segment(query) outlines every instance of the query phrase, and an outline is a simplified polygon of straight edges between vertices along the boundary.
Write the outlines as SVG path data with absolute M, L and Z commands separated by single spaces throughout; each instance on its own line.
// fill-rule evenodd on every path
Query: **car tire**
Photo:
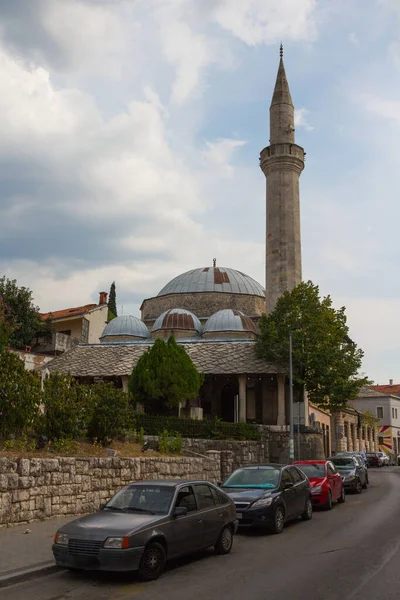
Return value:
M 313 511 L 311 498 L 308 498 L 306 502 L 306 505 L 304 510 L 302 514 L 301 513 L 301 518 L 305 521 L 311 520 L 313 515 Z
M 230 553 L 233 545 L 233 535 L 232 530 L 230 526 L 225 526 L 222 530 L 220 534 L 217 542 L 214 548 L 216 553 L 220 555 L 224 555 Z
M 360 479 L 358 478 L 357 477 L 355 492 L 357 494 L 361 494 L 362 492 L 363 487 Z
M 330 490 L 328 493 L 328 495 L 327 502 L 324 504 L 323 509 L 327 511 L 332 510 L 333 506 L 332 498 L 332 494 Z
M 275 534 L 281 534 L 284 528 L 284 511 L 282 507 L 278 506 L 275 511 L 273 522 L 270 528 L 272 533 Z
M 338 499 L 338 503 L 344 503 L 346 499 L 345 490 L 343 485 L 342 487 L 342 491 L 340 497 Z
M 151 542 L 146 547 L 143 553 L 138 569 L 141 579 L 145 581 L 151 581 L 156 579 L 161 575 L 164 570 L 166 561 L 166 553 L 164 548 L 159 542 Z
M 365 489 L 369 488 L 368 487 L 368 482 L 366 478 L 363 484 L 362 483 L 362 488 Z

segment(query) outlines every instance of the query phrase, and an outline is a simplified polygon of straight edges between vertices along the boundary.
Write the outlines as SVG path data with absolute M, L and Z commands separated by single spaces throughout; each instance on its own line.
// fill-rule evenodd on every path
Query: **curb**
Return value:
M 31 567 L 29 568 L 12 570 L 2 574 L 0 572 L 0 589 L 25 581 L 47 575 L 62 570 L 53 562 L 45 562 Z

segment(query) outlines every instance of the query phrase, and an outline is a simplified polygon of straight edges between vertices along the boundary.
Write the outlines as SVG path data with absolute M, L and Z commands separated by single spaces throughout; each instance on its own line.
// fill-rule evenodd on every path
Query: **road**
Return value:
M 276 600 L 375 600 L 379 598 L 398 600 L 400 592 L 400 468 L 370 469 L 370 487 L 360 495 L 348 495 L 345 504 L 335 506 L 331 512 L 315 512 L 312 522 L 298 522 L 288 525 L 281 536 L 265 535 L 250 531 L 237 534 L 232 554 L 225 556 L 215 556 L 211 551 L 173 562 L 157 582 L 142 583 L 134 576 L 60 572 L 13 586 L 2 590 L 2 597 L 13 600 L 119 600 L 134 598 L 138 600 L 265 600 L 270 597 Z

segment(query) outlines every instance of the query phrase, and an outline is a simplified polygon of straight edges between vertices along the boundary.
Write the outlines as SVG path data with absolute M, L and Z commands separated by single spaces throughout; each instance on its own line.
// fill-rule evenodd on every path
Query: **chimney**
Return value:
M 107 299 L 108 293 L 103 291 L 99 293 L 99 305 L 107 304 Z
M 389 381 L 389 385 L 392 386 L 393 386 L 393 379 L 390 379 Z

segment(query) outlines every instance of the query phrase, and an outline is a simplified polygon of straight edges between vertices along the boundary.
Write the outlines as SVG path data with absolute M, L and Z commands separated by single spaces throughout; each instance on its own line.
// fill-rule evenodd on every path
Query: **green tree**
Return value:
M 58 439 L 75 439 L 86 434 L 88 425 L 92 418 L 95 400 L 94 387 L 83 385 L 78 382 L 69 374 L 51 373 L 44 381 L 42 397 L 42 413 L 39 420 L 39 430 L 51 440 Z
M 44 321 L 40 318 L 39 308 L 33 304 L 32 291 L 27 288 L 18 286 L 16 280 L 10 280 L 4 276 L 0 278 L 0 295 L 13 316 L 15 320 L 15 328 L 10 337 L 10 345 L 16 348 L 21 348 L 27 345 L 31 345 L 37 335 L 44 335 L 50 332 L 51 328 L 50 320 Z
M 108 309 L 108 321 L 110 321 L 118 316 L 117 310 L 116 299 L 116 288 L 115 283 L 114 281 L 111 285 L 109 294 Z
M 183 403 L 197 397 L 204 378 L 203 374 L 199 373 L 183 346 L 178 345 L 172 335 L 167 342 L 157 338 L 154 344 L 139 360 L 132 372 L 129 382 L 129 388 L 133 401 L 142 403 L 149 412 L 159 414 L 169 413 L 178 407 L 179 403 Z
M 13 317 L 11 312 L 5 304 L 1 296 L 0 297 L 0 351 L 8 347 L 10 340 L 11 336 L 15 330 L 16 327 L 15 318 Z
M 11 434 L 18 435 L 35 425 L 41 400 L 41 391 L 40 378 L 38 374 L 34 372 L 25 370 L 24 362 L 14 353 L 5 348 L 0 351 L 0 438 L 5 438 Z
M 88 426 L 88 437 L 96 440 L 104 444 L 108 444 L 129 429 L 131 421 L 132 409 L 130 404 L 128 395 L 121 389 L 116 389 L 112 383 L 107 383 L 103 382 L 94 386 L 95 399 L 93 416 Z
M 293 369 L 294 383 L 307 390 L 310 400 L 321 407 L 332 408 L 343 406 L 350 400 L 356 397 L 361 387 L 368 383 L 368 378 L 358 375 L 362 364 L 363 352 L 348 336 L 349 330 L 344 306 L 337 310 L 333 307 L 330 296 L 320 298 L 318 286 L 309 281 L 301 283 L 290 292 L 285 292 L 279 299 L 273 312 L 262 317 L 260 324 L 260 333 L 257 343 L 257 354 L 268 361 L 284 365 L 289 364 L 289 329 L 292 329 L 293 347 Z

